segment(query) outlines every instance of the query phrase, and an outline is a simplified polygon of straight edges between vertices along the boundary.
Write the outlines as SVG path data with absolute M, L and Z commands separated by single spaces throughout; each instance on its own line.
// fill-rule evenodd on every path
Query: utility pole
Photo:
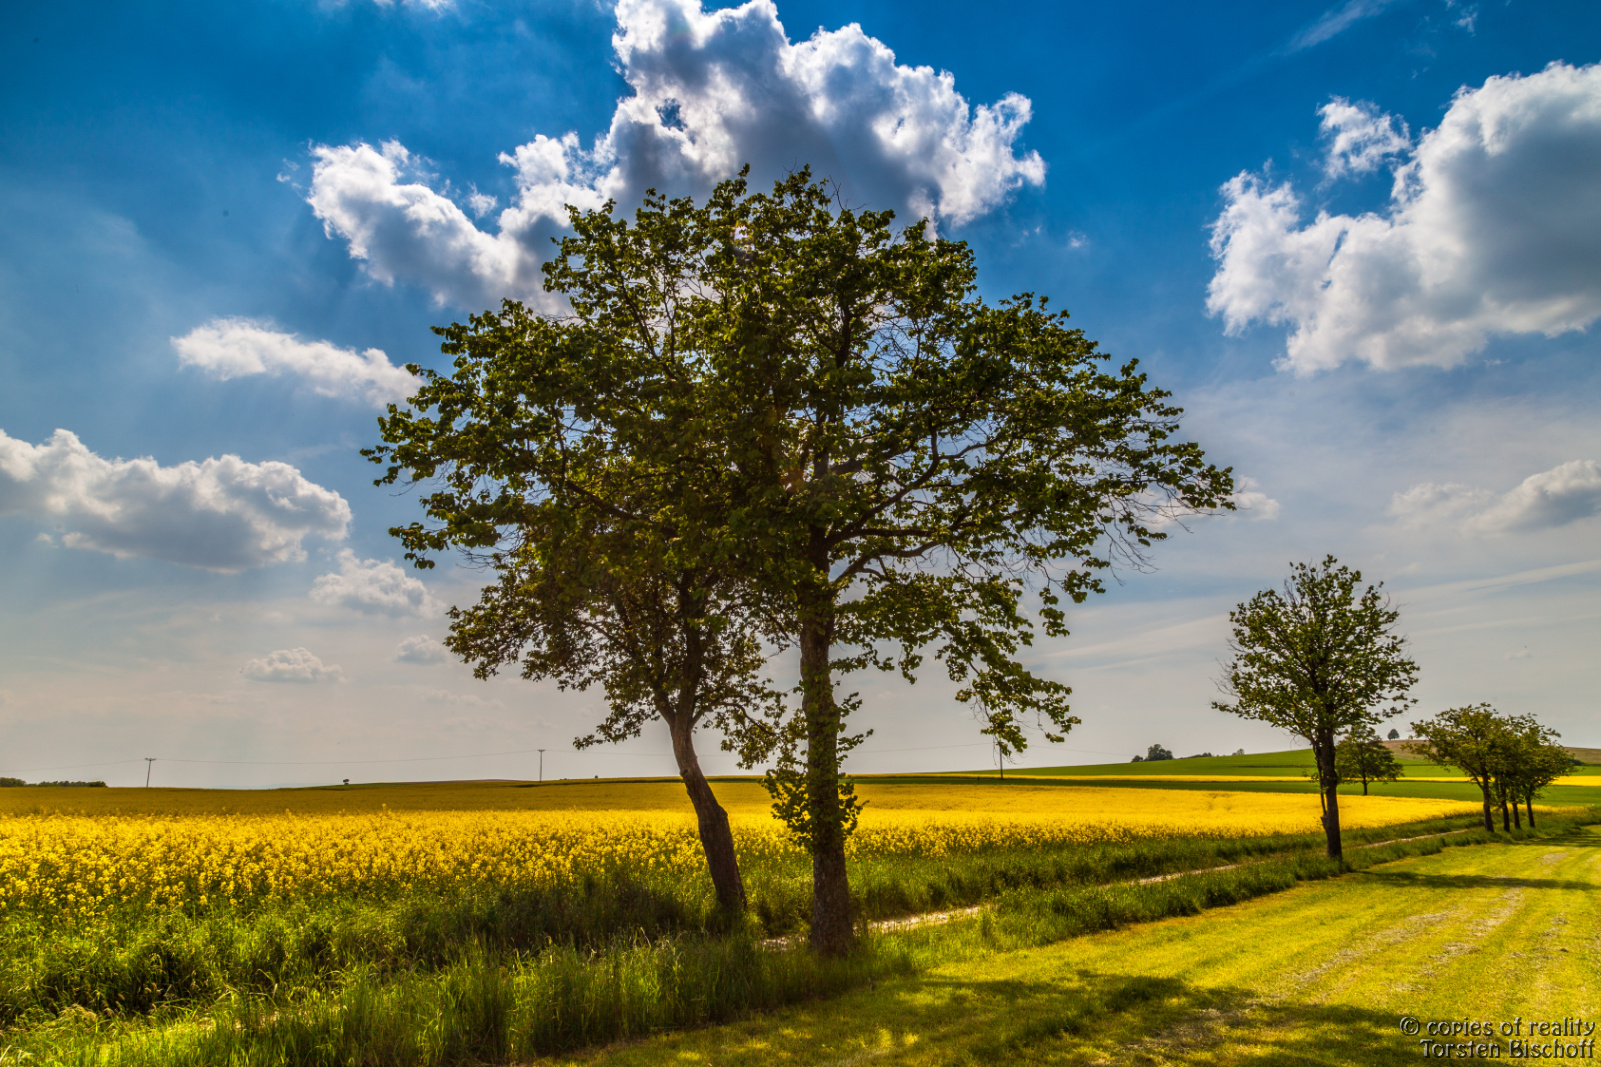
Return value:
M 146 757 L 147 767 L 147 777 L 146 788 L 150 788 L 150 781 L 151 771 L 153 768 L 153 763 L 156 758 L 150 757 Z
M 539 780 L 541 784 L 543 780 L 542 766 L 543 762 L 543 754 L 546 749 L 541 748 L 537 750 L 539 754 Z

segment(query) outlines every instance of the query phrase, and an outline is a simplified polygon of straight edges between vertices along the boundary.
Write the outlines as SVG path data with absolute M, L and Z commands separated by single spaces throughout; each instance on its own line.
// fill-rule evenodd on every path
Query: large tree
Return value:
M 894 234 L 889 213 L 849 210 L 803 171 L 754 196 L 741 178 L 720 184 L 704 205 L 650 196 L 631 222 L 606 210 L 579 214 L 547 273 L 547 287 L 568 296 L 571 318 L 536 318 L 514 304 L 443 331 L 458 366 L 453 379 L 431 378 L 420 399 L 440 406 L 432 421 L 394 412 L 385 425 L 391 471 L 429 479 L 449 466 L 450 495 L 424 500 L 443 527 L 402 530 L 415 553 L 456 542 L 484 546 L 526 537 L 530 508 L 552 508 L 551 523 L 568 529 L 567 511 L 582 507 L 602 526 L 643 523 L 666 561 L 660 577 L 711 570 L 730 582 L 718 596 L 745 611 L 746 631 L 800 646 L 799 707 L 779 724 L 780 760 L 769 778 L 778 811 L 813 853 L 812 946 L 840 954 L 854 941 L 844 848 L 857 808 L 840 760 L 863 737 L 844 728 L 857 699 L 836 693 L 837 674 L 876 666 L 914 678 L 930 647 L 1004 753 L 1023 749 L 1031 721 L 1057 741 L 1073 724 L 1066 685 L 1029 673 L 1018 660 L 1035 633 L 1067 634 L 1064 599 L 1082 603 L 1118 559 L 1137 567 L 1173 515 L 1230 506 L 1231 479 L 1177 434 L 1179 410 L 1130 363 L 1116 368 L 1044 301 L 1025 294 L 993 306 L 974 296 L 974 258 L 964 244 L 932 238 L 922 223 Z M 510 578 L 483 618 L 510 616 L 533 586 Z M 760 715 L 732 722 L 736 743 L 767 738 Z M 509 550 L 490 560 L 509 575 L 521 562 Z M 621 495 L 597 484 L 595 470 L 630 488 Z M 461 630 L 461 649 L 489 648 Z M 547 576 L 556 556 L 538 555 Z
M 858 703 L 836 689 L 839 674 L 867 667 L 898 670 L 912 679 L 930 649 L 1005 753 L 1023 749 L 1030 720 L 1056 741 L 1074 724 L 1067 686 L 1029 672 L 1018 660 L 1035 633 L 1066 635 L 1065 604 L 1101 590 L 1103 570 L 1120 558 L 1137 565 L 1171 515 L 1229 505 L 1230 475 L 1207 464 L 1198 445 L 1177 437 L 1179 410 L 1130 363 L 1117 368 L 1043 299 L 1025 294 L 991 305 L 976 296 L 973 253 L 962 243 L 933 238 L 924 223 L 893 232 L 890 212 L 851 211 L 802 171 L 763 195 L 746 195 L 743 182 L 725 183 L 712 195 L 710 219 L 722 249 L 689 284 L 711 295 L 702 322 L 718 342 L 707 350 L 715 385 L 709 412 L 738 472 L 742 493 L 729 524 L 751 575 L 780 602 L 800 655 L 799 713 L 788 722 L 783 757 L 769 779 L 781 812 L 812 849 L 814 890 L 810 943 L 822 952 L 843 952 L 853 939 L 844 847 L 856 806 L 840 761 L 862 735 L 847 733 L 846 718 Z
M 1406 639 L 1394 630 L 1400 616 L 1382 592 L 1382 583 L 1362 588 L 1362 573 L 1342 565 L 1330 554 L 1319 564 L 1295 563 L 1282 591 L 1265 589 L 1230 613 L 1232 659 L 1218 685 L 1232 702 L 1213 702 L 1214 709 L 1273 724 L 1310 742 L 1319 780 L 1328 856 L 1342 856 L 1338 795 L 1337 739 L 1343 734 L 1370 731 L 1379 721 L 1401 713 L 1416 701 L 1406 695 L 1417 679 L 1417 665 L 1405 653 Z

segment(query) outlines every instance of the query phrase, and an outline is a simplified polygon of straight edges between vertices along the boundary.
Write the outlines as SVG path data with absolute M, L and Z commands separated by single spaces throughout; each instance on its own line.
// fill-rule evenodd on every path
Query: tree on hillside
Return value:
M 890 212 L 850 211 L 803 171 L 776 185 L 771 195 L 745 195 L 743 182 L 724 183 L 712 196 L 708 221 L 723 247 L 688 284 L 715 295 L 704 310 L 713 411 L 746 495 L 730 521 L 753 577 L 781 600 L 800 656 L 799 710 L 784 730 L 780 761 L 769 777 L 777 809 L 813 854 L 812 946 L 827 953 L 845 952 L 854 938 L 844 852 L 856 805 L 841 759 L 861 738 L 845 725 L 859 701 L 836 691 L 838 675 L 863 668 L 894 669 L 913 679 L 930 649 L 1004 754 L 1022 750 L 1030 720 L 1056 741 L 1073 725 L 1067 686 L 1026 671 L 1018 659 L 1036 632 L 1065 636 L 1064 598 L 1077 603 L 1103 588 L 1099 573 L 1119 558 L 1137 566 L 1172 514 L 1229 506 L 1230 475 L 1206 464 L 1199 446 L 1176 438 L 1179 410 L 1130 363 L 1117 369 L 1043 300 L 1025 294 L 992 306 L 974 296 L 974 256 L 962 243 L 933 238 L 921 222 L 893 234 Z
M 1155 761 L 1172 760 L 1174 757 L 1172 752 L 1159 744 L 1151 744 L 1148 748 L 1145 758 L 1146 761 Z
M 1448 709 L 1414 725 L 1414 735 L 1423 740 L 1427 758 L 1438 764 L 1455 766 L 1482 790 L 1484 829 L 1493 833 L 1492 797 L 1497 771 L 1512 742 L 1506 721 L 1487 702 L 1476 705 Z
M 1339 735 L 1371 730 L 1381 720 L 1401 713 L 1416 701 L 1406 696 L 1417 678 L 1417 664 L 1405 655 L 1405 638 L 1394 631 L 1399 615 L 1382 593 L 1382 583 L 1361 589 L 1362 573 L 1342 565 L 1330 554 L 1319 564 L 1293 564 L 1282 593 L 1269 588 L 1230 612 L 1232 660 L 1218 686 L 1233 702 L 1212 702 L 1218 710 L 1269 723 L 1307 740 L 1312 748 L 1320 786 L 1328 856 L 1338 858 L 1342 853 L 1337 786 L 1336 745 Z
M 1401 737 L 1397 728 L 1391 728 L 1387 735 L 1388 740 L 1397 740 Z
M 764 616 L 754 587 L 741 578 L 714 535 L 727 524 L 726 457 L 696 424 L 703 402 L 683 327 L 690 296 L 670 284 L 652 289 L 638 280 L 676 276 L 684 259 L 704 254 L 706 235 L 688 232 L 683 212 L 651 199 L 638 227 L 622 235 L 580 226 L 563 257 L 591 256 L 593 274 L 579 277 L 558 261 L 546 268 L 553 286 L 568 295 L 576 315 L 563 321 L 537 317 L 517 303 L 438 331 L 456 366 L 449 377 L 412 365 L 424 383 L 404 412 L 392 406 L 380 422 L 384 444 L 366 453 L 388 469 L 378 484 L 417 480 L 433 487 L 421 502 L 430 521 L 394 529 L 420 568 L 445 548 L 458 547 L 499 576 L 470 609 L 454 609 L 447 645 L 485 677 L 514 662 L 527 679 L 553 678 L 563 687 L 604 687 L 610 715 L 576 745 L 625 740 L 657 718 L 666 725 L 677 765 L 693 807 L 719 907 L 725 914 L 743 910 L 745 899 L 727 816 L 706 781 L 693 743 L 696 727 L 716 726 L 747 767 L 764 758 L 774 735 L 762 713 L 773 697 L 757 679 L 763 656 Z
M 1401 776 L 1403 769 L 1401 764 L 1373 730 L 1365 732 L 1357 731 L 1349 733 L 1336 744 L 1336 771 L 1341 781 L 1362 780 L 1364 796 L 1369 794 L 1369 783 L 1373 781 L 1394 782 Z

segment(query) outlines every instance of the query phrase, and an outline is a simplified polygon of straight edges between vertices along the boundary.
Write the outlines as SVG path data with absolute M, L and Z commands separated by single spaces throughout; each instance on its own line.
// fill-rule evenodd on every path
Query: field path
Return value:
M 1595 828 L 1563 837 L 1458 849 L 1389 864 L 1193 917 L 1167 920 L 1024 951 L 992 953 L 830 1000 L 728 1025 L 607 1049 L 564 1062 L 620 1067 L 663 1063 L 750 1067 L 761 1065 L 933 1065 L 993 1064 L 1380 1065 L 1417 1063 L 1424 1050 L 1399 1027 L 1402 1018 L 1500 1023 L 1573 1017 L 1601 1023 L 1601 835 Z

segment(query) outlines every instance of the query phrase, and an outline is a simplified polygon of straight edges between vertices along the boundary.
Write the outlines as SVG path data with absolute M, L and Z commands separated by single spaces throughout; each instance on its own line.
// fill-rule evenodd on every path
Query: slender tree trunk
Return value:
M 1510 833 L 1512 828 L 1512 823 L 1508 808 L 1506 787 L 1501 785 L 1498 789 L 1498 794 L 1499 804 L 1503 821 L 1503 831 Z
M 1363 777 L 1362 781 L 1363 787 L 1363 796 L 1369 796 L 1369 780 L 1367 777 Z
M 1533 798 L 1533 792 L 1526 795 L 1526 807 L 1529 824 L 1531 830 L 1535 828 L 1535 819 L 1532 802 Z
M 687 715 L 675 715 L 669 722 L 675 759 L 697 817 L 699 833 L 720 912 L 729 918 L 743 914 L 747 902 L 727 814 L 715 797 L 700 767 L 693 743 L 693 724 Z
M 1481 783 L 1481 788 L 1483 796 L 1483 816 L 1485 829 L 1491 833 L 1495 831 L 1493 820 L 1491 791 L 1487 780 Z
M 1515 791 L 1512 791 L 1510 795 L 1511 802 L 1510 805 L 1514 829 L 1522 830 L 1522 823 L 1519 808 L 1518 798 Z
M 1324 804 L 1323 820 L 1327 842 L 1327 856 L 1332 859 L 1341 859 L 1343 854 L 1337 792 L 1338 778 L 1334 765 L 1335 753 L 1335 740 L 1332 731 L 1328 731 L 1326 736 L 1320 736 L 1315 746 L 1315 757 L 1317 761 Z
M 834 622 L 831 589 L 815 586 L 802 591 L 799 606 L 799 635 L 803 708 L 807 742 L 806 786 L 813 865 L 813 892 L 810 947 L 821 955 L 840 956 L 847 954 L 854 944 L 853 914 L 845 858 L 845 813 L 840 802 L 838 745 L 841 723 L 833 692 L 830 663 Z

